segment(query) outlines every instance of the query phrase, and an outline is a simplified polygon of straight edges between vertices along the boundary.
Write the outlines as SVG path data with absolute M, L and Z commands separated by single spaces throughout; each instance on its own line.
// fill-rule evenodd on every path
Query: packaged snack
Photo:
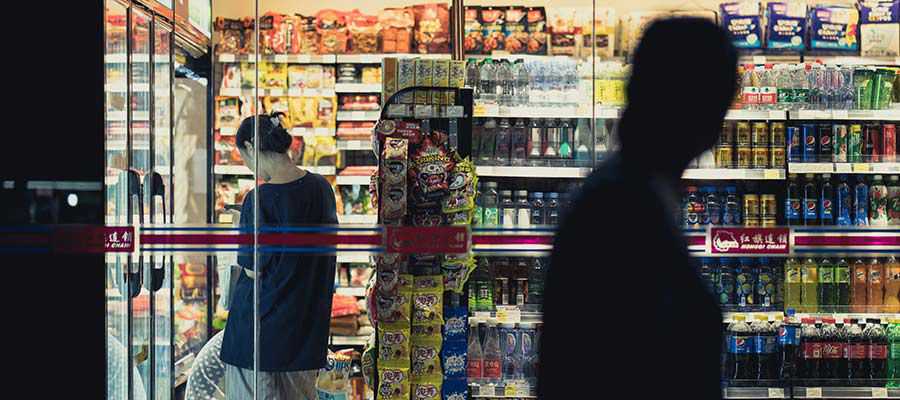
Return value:
M 442 384 L 442 398 L 445 400 L 464 400 L 468 399 L 468 383 L 466 379 L 445 379 Z
M 466 259 L 464 260 L 450 260 L 442 263 L 441 268 L 445 290 L 458 293 L 462 293 L 465 284 L 469 276 L 475 267 L 474 259 Z
M 445 88 L 450 86 L 450 70 L 451 60 L 434 60 L 433 67 L 432 86 L 437 87 Z M 436 90 L 431 91 L 431 104 L 447 104 L 447 90 L 436 89 Z
M 398 76 L 397 82 L 399 91 L 416 85 L 416 59 L 399 59 Z M 415 91 L 408 91 L 401 94 L 399 100 L 399 104 L 413 104 L 415 101 Z
M 318 44 L 319 42 L 318 33 L 316 29 L 316 19 L 312 16 L 305 16 L 295 13 L 294 20 L 298 29 L 298 40 L 296 54 L 316 54 L 318 50 Z
M 465 6 L 464 15 L 464 40 L 463 45 L 465 54 L 483 54 L 484 36 L 483 28 L 479 19 L 480 6 Z
M 442 345 L 439 334 L 436 340 L 413 341 L 411 348 L 411 376 L 414 381 L 430 378 L 440 380 L 442 375 L 441 362 L 441 347 Z
M 256 68 L 257 68 L 255 63 L 247 62 L 240 62 L 241 76 L 241 88 L 246 89 L 252 89 L 256 88 L 256 82 L 257 76 Z M 262 81 L 262 77 L 260 77 L 260 81 Z
M 388 325 L 380 325 L 378 332 L 378 362 L 380 366 L 391 367 L 404 367 L 410 364 L 411 339 L 409 328 L 392 328 Z
M 440 54 L 449 53 L 449 43 L 450 22 L 448 3 L 431 3 L 429 4 L 414 5 L 415 25 L 415 44 L 417 52 L 423 54 Z
M 855 7 L 839 6 L 815 6 L 810 11 L 810 50 L 828 50 L 855 51 L 859 49 L 857 31 L 859 20 L 859 12 Z
M 406 184 L 406 177 L 408 173 L 408 165 L 407 160 L 383 160 L 382 179 L 384 186 L 397 186 Z
M 238 98 L 230 97 L 218 97 L 216 100 L 216 112 L 215 129 L 220 130 L 224 128 L 231 129 L 236 131 L 242 121 L 240 117 L 240 106 Z
M 334 137 L 316 137 L 315 144 L 315 157 L 313 165 L 320 166 L 335 166 L 339 164 L 339 157 L 340 153 L 337 149 L 336 140 Z
M 285 54 L 287 49 L 286 42 L 286 28 L 284 22 L 284 16 L 280 14 L 272 12 L 266 12 L 259 20 L 260 53 L 264 55 L 281 54 Z
M 243 24 L 241 20 L 216 17 L 214 28 L 216 35 L 215 52 L 218 54 L 237 54 L 241 53 L 244 38 L 243 33 Z
M 314 104 L 310 102 L 308 97 L 289 97 L 289 103 L 290 117 L 294 125 L 292 126 L 303 127 L 311 127 L 316 115 L 314 108 L 306 106 Z
M 381 28 L 379 32 L 380 48 L 382 53 L 412 53 L 412 43 L 413 29 L 415 26 L 415 16 L 412 8 L 386 8 L 378 14 L 378 24 Z
M 742 49 L 758 49 L 762 48 L 762 19 L 759 1 L 738 1 L 720 4 L 720 10 L 722 17 L 722 26 L 729 34 L 735 47 Z
M 441 388 L 442 382 L 440 378 L 432 378 L 427 380 L 417 382 L 412 384 L 412 400 L 441 400 L 442 393 Z
M 302 22 L 298 16 L 294 15 L 284 15 L 282 17 L 284 29 L 285 45 L 285 54 L 300 54 L 300 44 L 302 33 Z
M 260 88 L 267 89 L 287 89 L 287 79 L 288 77 L 286 64 L 261 61 L 259 64 L 260 72 L 259 70 Z
M 383 152 L 383 160 L 406 160 L 408 156 L 408 142 L 406 139 L 398 138 L 385 138 L 385 146 Z
M 457 226 L 470 225 L 472 222 L 474 211 L 472 210 L 467 210 L 454 213 L 447 214 L 446 217 L 447 223 L 450 225 Z
M 420 143 L 422 139 L 421 131 L 421 127 L 418 122 L 412 121 L 381 120 L 375 130 L 383 137 L 387 137 L 402 138 L 408 140 L 410 145 L 416 145 Z
M 868 57 L 887 57 L 900 55 L 900 0 L 863 0 L 859 2 L 860 14 L 860 38 L 861 56 Z
M 281 119 L 285 124 L 285 128 L 289 129 L 293 126 L 290 116 L 290 109 L 288 99 L 288 97 L 272 96 L 267 96 L 263 98 L 264 106 L 268 113 L 281 112 L 286 116 Z
M 444 214 L 441 213 L 439 209 L 418 207 L 412 212 L 412 226 L 441 226 L 444 222 Z M 420 206 L 429 203 L 420 202 Z
M 345 16 L 342 12 L 330 9 L 321 11 L 316 14 L 316 27 L 319 34 L 319 54 L 343 54 L 347 52 L 348 44 L 348 35 Z
M 227 89 L 240 89 L 242 82 L 240 65 L 236 63 L 228 63 L 223 65 L 223 73 L 220 91 Z
M 550 19 L 550 28 L 551 32 L 550 37 L 550 53 L 553 55 L 575 55 L 577 31 L 576 20 L 576 10 L 572 8 L 561 7 L 553 9 L 554 13 Z
M 287 69 L 287 74 L 288 88 L 295 90 L 302 90 L 306 88 L 307 74 L 307 65 L 290 64 Z
M 624 15 L 620 21 L 621 31 L 620 39 L 622 44 L 618 47 L 626 54 L 632 54 L 644 32 L 651 23 L 657 19 L 666 17 L 667 13 L 659 11 L 646 11 L 642 12 L 634 12 Z
M 378 20 L 377 16 L 371 16 L 356 12 L 352 14 L 348 17 L 348 24 L 350 36 L 350 53 L 376 53 L 378 50 L 378 29 L 377 24 Z
M 241 50 L 240 54 L 254 54 L 256 51 L 256 35 L 255 28 L 256 22 L 254 18 L 250 17 L 246 17 L 241 20 L 243 24 L 243 33 L 244 39 L 242 43 L 243 46 Z
M 415 59 L 415 85 L 418 86 L 428 87 L 433 86 L 434 60 L 426 59 Z M 430 91 L 426 89 L 420 89 L 415 91 L 415 104 L 429 104 L 431 99 L 430 96 Z
M 505 36 L 504 40 L 505 46 L 505 50 L 513 54 L 521 54 L 527 52 L 527 46 L 529 38 L 527 31 L 526 8 L 512 5 L 505 10 L 504 23 L 503 27 Z
M 378 385 L 379 385 L 377 398 L 387 400 L 408 400 L 410 395 L 410 377 L 408 368 L 396 368 L 378 367 L 379 376 Z
M 448 173 L 453 167 L 453 163 L 444 149 L 433 144 L 431 140 L 426 138 L 421 144 L 417 153 L 413 155 L 410 165 L 410 176 L 414 183 L 416 197 L 425 200 L 435 200 L 441 197 L 447 193 L 448 185 Z
M 801 51 L 805 50 L 806 18 L 807 13 L 806 4 L 795 2 L 772 2 L 767 4 L 767 14 L 766 47 L 770 49 L 780 49 L 796 51 Z
M 402 273 L 402 269 L 400 266 L 394 267 L 385 267 L 379 266 L 379 269 L 376 274 L 377 278 L 377 290 L 379 294 L 391 296 L 395 295 L 403 291 L 410 291 L 412 283 L 412 276 L 407 274 Z
M 548 51 L 548 46 L 547 23 L 546 12 L 544 7 L 528 7 L 526 14 L 527 30 L 529 37 L 526 49 L 527 54 L 546 55 Z
M 382 222 L 391 224 L 399 223 L 406 214 L 407 212 L 407 193 L 405 187 L 397 185 L 399 186 L 386 186 L 383 190 L 383 204 L 381 210 Z
M 376 300 L 376 304 L 379 326 L 386 325 L 408 325 L 411 320 L 412 305 L 411 304 L 411 293 L 400 290 L 396 295 L 391 296 L 381 295 Z
M 374 339 L 375 335 L 373 334 L 370 338 L 365 347 L 360 360 L 363 375 L 367 388 L 374 391 L 374 386 L 376 367 L 376 348 L 374 344 Z
M 367 215 L 372 212 L 369 208 L 370 200 L 367 190 L 364 190 L 361 185 L 342 185 L 339 187 L 343 206 L 343 215 Z
M 413 307 L 413 312 L 412 325 L 443 323 L 443 304 L 442 293 L 433 291 L 427 292 L 414 292 L 412 297 Z
M 457 342 L 467 343 L 467 337 L 468 315 L 466 307 L 458 305 L 454 306 L 452 305 L 444 310 L 443 340 L 445 344 L 450 343 L 459 343 Z M 474 266 L 474 259 L 472 263 Z
M 466 357 L 467 343 L 465 339 L 450 342 L 444 341 L 441 353 L 441 358 L 444 377 L 448 379 L 453 379 L 466 378 Z
M 316 106 L 316 115 L 317 117 L 314 124 L 314 127 L 335 128 L 335 118 L 336 96 L 318 96 L 314 98 Z
M 413 290 L 417 292 L 424 292 L 443 291 L 443 278 L 439 275 L 432 275 L 428 276 L 420 276 L 414 277 L 413 284 Z
M 505 36 L 503 32 L 503 22 L 504 12 L 503 8 L 487 7 L 480 8 L 479 17 L 483 32 L 483 54 L 490 54 L 496 50 L 504 50 Z
M 428 324 L 426 325 L 412 325 L 411 330 L 412 342 L 433 341 L 441 341 L 441 332 L 442 328 L 441 324 Z
M 382 84 L 382 104 L 387 103 L 392 95 L 398 91 L 398 59 L 391 57 L 384 57 L 381 70 L 382 76 L 381 80 Z
M 455 164 L 450 173 L 448 186 L 449 194 L 444 200 L 442 204 L 442 210 L 446 213 L 453 213 L 461 211 L 473 209 L 476 195 L 477 179 L 474 166 L 471 161 L 467 158 Z
M 593 13 L 588 9 L 578 15 L 584 17 L 581 30 L 582 38 L 582 57 L 593 57 L 595 53 L 597 57 L 606 58 L 610 58 L 614 56 L 616 26 L 615 11 L 613 8 L 603 7 L 597 7 Z

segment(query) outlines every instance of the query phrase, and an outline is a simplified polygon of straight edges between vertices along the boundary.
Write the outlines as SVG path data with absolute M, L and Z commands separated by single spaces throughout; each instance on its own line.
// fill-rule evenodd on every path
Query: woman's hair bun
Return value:
M 254 122 L 258 119 L 259 127 L 259 141 L 258 150 L 261 152 L 266 152 L 285 153 L 289 149 L 293 139 L 284 126 L 282 118 L 285 116 L 283 112 L 276 112 L 269 115 L 260 115 L 256 117 L 249 117 L 243 120 L 238 130 L 236 137 L 237 144 L 241 149 L 245 148 L 244 142 L 254 142 L 253 137 Z

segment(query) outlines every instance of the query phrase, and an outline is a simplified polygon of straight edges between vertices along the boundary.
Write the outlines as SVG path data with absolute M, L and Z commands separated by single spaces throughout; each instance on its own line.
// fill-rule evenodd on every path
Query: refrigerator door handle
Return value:
M 156 224 L 158 223 L 165 224 L 167 212 L 166 208 L 165 185 L 162 177 L 157 171 L 153 171 L 147 174 L 144 184 L 144 188 L 150 191 L 150 199 L 155 203 L 157 196 L 161 198 L 162 210 L 153 210 L 151 218 L 155 218 L 157 214 L 162 214 L 162 221 L 151 220 L 151 223 Z M 166 257 L 161 257 L 161 262 L 159 266 L 156 265 L 155 258 L 151 256 L 151 291 L 155 292 L 161 289 L 165 280 L 166 262 Z
M 130 216 L 137 216 L 138 220 L 139 226 L 143 225 L 144 219 L 143 189 L 139 174 L 136 170 L 128 169 L 128 194 L 132 200 L 128 211 Z M 140 293 L 143 283 L 143 256 L 139 254 L 137 263 L 129 265 L 127 281 L 129 284 L 129 293 L 130 297 L 134 298 Z M 139 208 L 136 211 L 132 209 L 135 205 Z

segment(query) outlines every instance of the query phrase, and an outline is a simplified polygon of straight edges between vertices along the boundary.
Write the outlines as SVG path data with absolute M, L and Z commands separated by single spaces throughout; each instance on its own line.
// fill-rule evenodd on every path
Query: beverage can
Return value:
M 798 162 L 802 160 L 802 140 L 800 127 L 791 126 L 786 129 L 787 135 L 787 153 L 790 162 Z
M 719 144 L 716 149 L 716 168 L 734 168 L 734 152 L 733 148 L 731 144 Z
M 777 218 L 777 209 L 776 196 L 772 194 L 765 194 L 760 196 L 760 215 L 764 218 Z
M 864 138 L 864 154 L 867 158 L 868 162 L 881 162 L 883 153 L 882 127 L 877 124 L 870 124 L 866 126 L 866 132 Z
M 747 145 L 737 145 L 737 162 L 736 166 L 740 169 L 748 169 L 752 167 L 752 150 L 751 146 Z
M 736 123 L 736 142 L 739 146 L 741 145 L 745 145 L 749 146 L 752 142 L 751 141 L 751 134 L 750 123 L 746 121 L 740 121 Z
M 817 162 L 819 153 L 818 148 L 818 142 L 819 142 L 815 125 L 809 124 L 805 124 L 801 126 L 802 132 L 803 147 L 802 160 L 804 162 Z
M 884 124 L 882 128 L 882 157 L 884 162 L 895 162 L 897 150 L 896 145 L 896 124 Z
M 777 219 L 773 217 L 762 217 L 761 220 L 760 226 L 763 227 L 775 227 L 777 224 Z
M 840 124 L 836 124 L 833 127 L 832 143 L 833 141 L 833 162 L 848 162 L 848 157 L 849 135 L 847 125 Z
M 765 146 L 769 144 L 769 135 L 768 124 L 764 122 L 755 122 L 752 126 L 751 142 L 754 147 Z
M 770 134 L 769 143 L 773 146 L 778 146 L 783 147 L 786 145 L 785 138 L 785 122 L 772 122 L 770 125 Z
M 760 211 L 759 196 L 755 194 L 744 194 L 744 206 L 745 226 L 751 227 L 760 225 Z
M 785 149 L 783 145 L 773 145 L 769 148 L 770 160 L 770 166 L 773 168 L 783 168 L 786 162 L 785 157 Z
M 718 144 L 723 145 L 730 145 L 735 143 L 735 125 L 734 121 L 729 121 L 725 120 L 727 121 L 723 121 L 723 127 L 722 131 L 720 135 Z
M 819 162 L 832 162 L 834 150 L 833 145 L 833 127 L 829 124 L 822 124 L 818 126 L 819 148 Z
M 760 169 L 768 168 L 769 164 L 769 156 L 768 147 L 763 146 L 761 147 L 753 147 L 752 152 L 753 156 L 752 167 Z
M 851 124 L 848 129 L 847 161 L 847 162 L 856 163 L 862 162 L 863 141 L 862 132 L 862 126 L 859 124 Z

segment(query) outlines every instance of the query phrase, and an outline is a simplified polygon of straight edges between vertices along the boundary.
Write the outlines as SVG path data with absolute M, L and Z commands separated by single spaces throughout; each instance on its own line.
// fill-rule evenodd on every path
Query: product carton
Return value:
M 900 56 L 900 0 L 863 0 L 859 2 L 860 14 L 860 39 L 861 55 L 871 57 Z
M 859 12 L 856 8 L 845 6 L 815 6 L 810 12 L 810 50 L 858 51 L 859 45 L 857 28 L 859 21 Z
M 433 78 L 434 60 L 424 59 L 415 59 L 415 86 L 419 86 L 428 87 L 433 86 Z M 415 104 L 429 104 L 431 91 L 426 89 L 424 90 L 415 90 Z
M 763 44 L 762 35 L 762 21 L 759 2 L 755 1 L 740 1 L 734 2 L 724 3 L 720 5 L 720 9 L 722 17 L 722 26 L 731 35 L 734 46 L 740 49 L 761 49 Z
M 805 49 L 806 19 L 807 11 L 805 3 L 793 2 L 772 2 L 767 5 L 767 12 L 766 47 L 770 49 L 775 49 L 797 51 L 802 51 Z

